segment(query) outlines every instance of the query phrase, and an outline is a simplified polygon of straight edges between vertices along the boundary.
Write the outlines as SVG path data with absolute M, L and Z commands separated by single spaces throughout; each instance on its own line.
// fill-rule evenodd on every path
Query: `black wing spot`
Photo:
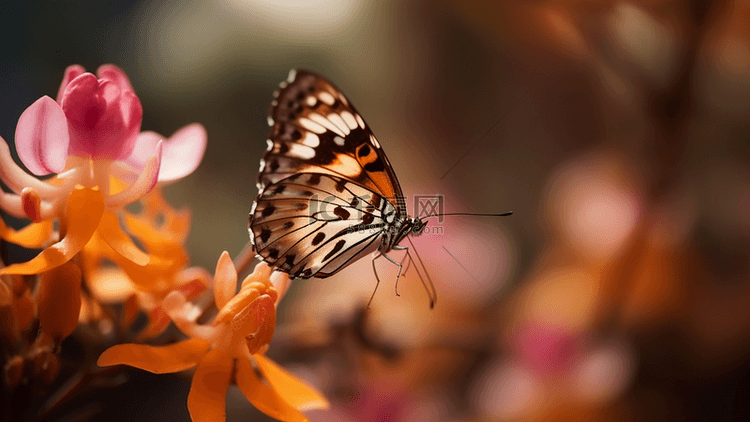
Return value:
M 282 154 L 286 154 L 290 149 L 289 145 L 285 143 L 281 143 L 279 147 L 279 152 L 277 153 L 284 155 Z
M 382 160 L 378 158 L 374 161 L 364 165 L 364 169 L 369 172 L 380 172 L 385 170 L 385 167 Z
M 321 178 L 320 174 L 313 174 L 309 177 L 308 184 L 311 186 L 315 186 L 319 184 L 321 180 Z
M 333 256 L 341 250 L 346 242 L 343 238 L 337 242 L 333 248 L 323 259 L 323 261 L 327 261 Z
M 275 212 L 275 206 L 271 205 L 270 205 L 265 208 L 261 211 L 262 216 L 267 217 L 271 215 Z
M 300 139 L 301 139 L 302 135 L 300 131 L 297 129 L 296 129 L 292 132 L 291 136 L 292 140 L 296 141 Z
M 374 220 L 374 216 L 371 214 L 364 214 L 362 220 L 363 223 L 367 225 L 371 224 Z
M 283 226 L 282 225 L 283 229 L 288 229 L 294 226 L 294 222 L 290 221 L 286 221 Z
M 295 114 L 290 112 L 288 116 L 288 120 L 293 121 L 291 120 L 295 120 L 296 116 Z
M 358 154 L 359 157 L 365 157 L 369 155 L 371 151 L 369 145 L 365 144 L 359 149 Z
M 283 193 L 287 186 L 282 184 L 275 187 L 273 191 L 274 194 L 279 194 Z
M 268 251 L 268 258 L 272 258 L 270 259 L 276 260 L 278 259 L 279 251 L 278 249 L 274 248 L 270 248 Z
M 340 206 L 336 206 L 332 212 L 342 220 L 347 220 L 350 216 L 350 212 Z
M 274 160 L 271 161 L 269 165 L 269 169 L 271 172 L 275 172 L 280 166 L 279 161 L 274 159 Z
M 284 265 L 289 264 L 287 265 L 293 266 L 294 264 L 294 260 L 296 256 L 295 254 L 288 254 L 287 256 L 286 254 Z
M 359 199 L 356 197 L 354 197 L 351 202 L 351 206 L 355 208 L 357 207 L 359 203 Z
M 300 91 L 300 93 L 299 91 L 296 97 L 298 100 L 302 100 L 305 96 L 304 92 Z
M 317 245 L 325 239 L 325 234 L 322 232 L 320 232 L 316 234 L 312 241 L 312 245 L 315 246 Z
M 340 193 L 344 191 L 345 190 L 346 182 L 345 180 L 341 179 L 339 179 L 336 184 L 335 186 L 335 190 Z
M 309 269 L 305 269 L 302 273 L 302 277 L 306 278 L 310 278 L 312 275 L 312 270 L 308 268 Z
M 382 197 L 379 195 L 375 193 L 373 193 L 372 204 L 375 208 L 379 208 L 381 203 Z M 367 212 L 371 212 L 373 211 L 369 211 Z
M 271 231 L 270 229 L 264 227 L 261 231 L 260 238 L 263 243 L 266 243 L 270 237 L 272 232 Z

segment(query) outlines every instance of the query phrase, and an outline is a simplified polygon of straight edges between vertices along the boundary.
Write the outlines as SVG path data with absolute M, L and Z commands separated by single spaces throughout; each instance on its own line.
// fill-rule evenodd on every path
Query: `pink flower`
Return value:
M 140 102 L 125 74 L 119 69 L 111 65 L 101 66 L 98 70 L 98 78 L 77 65 L 67 67 L 65 77 L 57 100 L 67 119 L 69 136 L 68 154 L 86 158 L 118 160 L 127 157 L 132 151 L 141 125 L 142 109 Z
M 0 192 L 0 209 L 17 218 L 27 218 L 44 227 L 49 238 L 39 244 L 49 245 L 37 257 L 25 263 L 13 265 L 0 270 L 3 274 L 38 274 L 65 263 L 82 250 L 96 232 L 100 234 L 108 245 L 124 257 L 141 266 L 148 264 L 149 256 L 141 251 L 120 227 L 116 213 L 123 207 L 143 197 L 160 181 L 176 180 L 191 173 L 202 159 L 206 144 L 206 132 L 200 124 L 193 124 L 181 129 L 171 138 L 164 141 L 161 136 L 152 132 L 139 133 L 142 114 L 141 105 L 125 73 L 113 65 L 100 66 L 96 77 L 76 64 L 67 68 L 56 101 L 46 95 L 33 103 L 20 116 L 16 131 L 16 146 L 19 158 L 34 175 L 57 173 L 55 177 L 40 180 L 28 174 L 14 162 L 7 144 L 0 137 L 0 179 L 12 192 Z M 61 230 L 62 239 L 57 239 L 49 228 L 55 219 L 67 230 Z
M 159 181 L 175 180 L 190 174 L 200 163 L 206 148 L 206 131 L 200 124 L 193 124 L 179 130 L 170 139 L 164 140 L 162 136 L 152 132 L 139 133 L 142 115 L 141 104 L 124 72 L 114 65 L 102 65 L 97 72 L 98 77 L 86 71 L 79 64 L 67 67 L 56 101 L 45 95 L 22 112 L 16 131 L 16 149 L 23 164 L 35 175 L 58 173 L 56 178 L 42 181 L 28 175 L 13 162 L 7 144 L 0 139 L 0 178 L 14 193 L 0 193 L 0 208 L 18 218 L 28 217 L 34 221 L 46 220 L 58 214 L 64 207 L 66 199 L 75 187 L 96 188 L 102 192 L 106 209 L 115 210 L 142 197 Z

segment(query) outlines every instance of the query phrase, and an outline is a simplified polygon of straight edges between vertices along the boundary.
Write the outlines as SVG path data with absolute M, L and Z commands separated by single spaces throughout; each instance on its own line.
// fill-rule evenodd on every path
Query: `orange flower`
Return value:
M 167 294 L 173 290 L 180 290 L 190 299 L 194 298 L 210 284 L 210 274 L 203 269 L 194 267 L 186 268 L 188 257 L 183 244 L 187 236 L 190 220 L 190 211 L 176 211 L 165 202 L 158 186 L 142 200 L 143 210 L 136 214 L 124 210 L 120 211 L 127 233 L 138 241 L 147 253 L 139 249 L 131 251 L 131 258 L 113 248 L 99 232 L 121 230 L 117 216 L 104 216 L 99 229 L 83 249 L 80 254 L 88 290 L 94 299 L 102 303 L 116 303 L 125 302 L 125 326 L 130 325 L 140 308 L 149 315 L 149 324 L 140 332 L 140 339 L 151 338 L 166 330 L 171 320 L 161 307 L 161 303 Z M 145 266 L 131 260 L 136 254 L 143 254 L 147 257 Z M 106 261 L 110 261 L 117 266 L 106 265 Z
M 14 264 L 0 270 L 0 274 L 20 274 L 24 275 L 37 274 L 50 270 L 65 263 L 82 250 L 97 228 L 104 212 L 104 199 L 102 194 L 99 190 L 88 188 L 74 189 L 68 198 L 66 214 L 60 218 L 61 232 L 64 232 L 62 239 L 45 249 L 33 259 L 27 262 L 19 264 Z M 26 230 L 34 230 L 36 226 L 26 227 Z M 40 225 L 45 223 L 36 223 Z
M 219 312 L 210 324 L 203 325 L 195 322 L 203 310 L 187 301 L 184 294 L 174 291 L 167 296 L 162 305 L 179 329 L 191 338 L 178 343 L 159 347 L 134 344 L 116 345 L 105 351 L 97 361 L 100 366 L 125 364 L 156 373 L 168 373 L 181 371 L 197 366 L 188 398 L 188 409 L 194 421 L 225 421 L 226 392 L 234 380 L 247 399 L 258 409 L 270 416 L 283 421 L 306 421 L 305 416 L 297 409 L 328 408 L 328 402 L 322 395 L 263 356 L 274 333 L 276 314 L 276 304 L 288 287 L 289 279 L 286 274 L 272 271 L 265 263 L 258 264 L 254 272 L 243 281 L 240 292 L 235 295 L 237 274 L 228 253 L 224 252 L 219 259 L 214 278 L 214 299 Z M 264 383 L 256 374 L 256 369 L 266 378 Z

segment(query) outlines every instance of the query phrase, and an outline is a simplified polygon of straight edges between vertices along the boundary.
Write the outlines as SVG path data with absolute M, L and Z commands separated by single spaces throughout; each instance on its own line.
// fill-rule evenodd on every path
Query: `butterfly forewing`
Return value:
M 386 156 L 377 140 L 360 115 L 341 91 L 324 78 L 306 70 L 292 70 L 287 81 L 282 83 L 269 110 L 269 122 L 271 129 L 268 149 L 264 157 L 258 181 L 259 191 L 287 177 L 302 173 L 314 173 L 327 174 L 361 186 L 390 200 L 397 208 L 400 217 L 406 218 L 406 210 L 399 200 L 403 195 L 397 179 Z
M 407 217 L 401 189 L 389 162 L 379 143 L 360 115 L 341 91 L 323 77 L 304 70 L 293 70 L 276 93 L 269 112 L 270 133 L 267 151 L 262 161 L 258 182 L 259 193 L 250 215 L 249 230 L 256 253 L 267 263 L 296 277 L 326 277 L 334 274 L 363 255 L 380 249 L 389 250 L 395 223 L 404 222 Z
M 379 238 L 387 222 L 395 220 L 397 212 L 395 206 L 378 194 L 368 189 L 338 177 L 319 173 L 293 175 L 267 187 L 258 197 L 250 217 L 250 231 L 257 253 L 268 263 L 296 277 L 325 277 L 333 274 L 363 254 L 375 251 L 380 245 Z

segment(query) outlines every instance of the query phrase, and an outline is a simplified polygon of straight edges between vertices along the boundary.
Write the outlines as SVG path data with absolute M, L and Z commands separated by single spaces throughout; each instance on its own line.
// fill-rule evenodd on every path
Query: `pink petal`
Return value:
M 70 141 L 69 153 L 81 157 L 91 157 L 95 150 L 97 140 L 92 132 L 100 117 L 104 112 L 106 105 L 105 99 L 98 95 L 99 83 L 96 77 L 90 73 L 83 73 L 71 81 L 65 89 L 61 101 L 61 105 L 66 117 L 69 121 Z
M 148 131 L 143 131 L 137 137 L 133 149 L 129 157 L 123 160 L 133 169 L 139 172 L 144 168 L 146 162 L 154 153 L 159 142 L 165 138 L 156 132 Z M 166 145 L 166 143 L 162 143 L 163 149 Z
M 204 155 L 207 142 L 207 134 L 205 129 L 200 123 L 193 123 L 180 129 L 168 139 L 164 146 L 164 161 L 161 168 L 159 176 L 159 181 L 170 181 L 182 178 L 192 173 L 199 165 Z
M 117 87 L 122 91 L 128 91 L 135 92 L 125 72 L 118 67 L 114 65 L 110 64 L 106 64 L 99 67 L 96 73 L 100 79 L 105 79 L 114 82 Z
M 106 101 L 106 107 L 93 130 L 96 140 L 93 157 L 97 158 L 117 160 L 125 158 L 132 153 L 140 127 L 142 118 L 142 108 L 138 97 L 131 91 L 121 91 L 112 83 L 105 80 L 100 83 L 102 96 Z
M 233 297 L 234 297 L 237 289 L 237 273 L 231 258 L 226 250 L 221 255 L 217 263 L 214 279 L 214 292 L 215 302 L 218 309 L 222 309 L 227 302 Z
M 0 192 L 0 209 L 10 215 L 16 218 L 21 219 L 27 219 L 21 201 L 21 197 L 18 195 Z
M 63 80 L 59 89 L 56 99 L 59 104 L 61 104 L 62 99 L 65 89 L 70 82 L 81 74 L 85 73 L 85 69 L 79 65 L 71 65 L 66 68 Z
M 78 156 L 114 160 L 125 158 L 132 152 L 142 119 L 142 108 L 138 97 L 130 90 L 123 91 L 117 84 L 122 82 L 105 79 L 97 80 L 95 76 L 89 73 L 84 73 L 69 83 L 64 92 L 62 100 L 62 107 L 68 120 L 70 136 L 70 153 Z
M 197 168 L 201 161 L 205 152 L 207 140 L 207 135 L 205 129 L 201 124 L 193 123 L 180 129 L 163 143 L 164 154 L 159 176 L 159 182 L 177 180 L 190 174 Z M 139 134 L 132 152 L 125 161 L 136 170 L 142 168 L 146 160 L 152 153 L 158 141 L 164 139 L 162 135 L 148 130 Z
M 36 178 L 31 176 L 19 167 L 13 160 L 8 146 L 0 136 L 0 179 L 4 183 L 14 192 L 18 194 L 26 187 L 30 187 L 36 190 L 43 198 L 52 196 L 56 194 L 57 188 L 50 185 Z
M 17 152 L 23 164 L 33 173 L 37 175 L 43 175 L 60 172 L 64 169 L 68 153 L 69 138 L 66 117 L 59 105 L 47 95 L 36 101 L 23 112 L 19 119 L 15 136 Z
M 137 200 L 150 191 L 155 185 L 158 179 L 159 169 L 162 157 L 162 143 L 160 142 L 157 146 L 155 154 L 150 158 L 145 167 L 134 183 L 117 194 L 109 196 L 105 198 L 105 205 L 109 208 L 118 208 L 124 206 Z

